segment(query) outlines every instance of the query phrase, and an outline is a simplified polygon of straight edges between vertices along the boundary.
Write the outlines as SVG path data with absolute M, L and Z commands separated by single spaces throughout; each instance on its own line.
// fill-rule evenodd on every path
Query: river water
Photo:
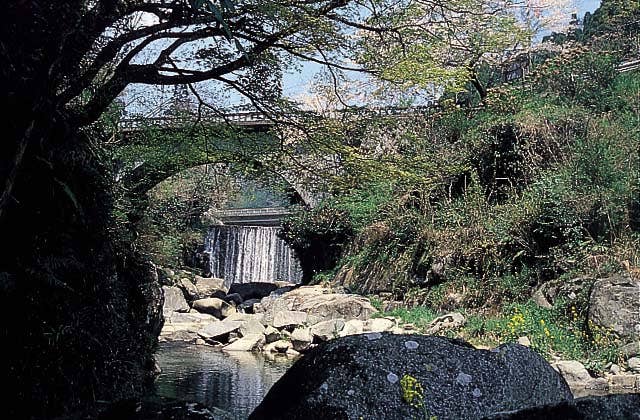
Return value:
M 285 372 L 293 364 L 294 360 L 283 355 L 268 357 L 261 353 L 237 352 L 223 352 L 212 347 L 181 344 L 164 343 L 160 345 L 156 358 L 162 371 L 156 382 L 156 394 L 160 396 L 198 402 L 214 409 L 220 409 L 227 413 L 229 419 L 245 419 L 261 401 L 271 387 Z

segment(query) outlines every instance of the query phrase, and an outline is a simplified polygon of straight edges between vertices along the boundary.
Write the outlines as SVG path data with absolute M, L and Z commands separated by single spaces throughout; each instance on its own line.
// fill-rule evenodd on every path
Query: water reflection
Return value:
M 262 354 L 243 352 L 224 352 L 210 347 L 180 344 L 163 343 L 155 356 L 162 371 L 156 382 L 156 393 L 161 396 L 199 402 L 213 408 L 217 407 L 231 414 L 232 418 L 245 419 L 260 402 L 269 389 L 285 372 L 294 361 L 280 355 L 276 358 L 268 358 Z

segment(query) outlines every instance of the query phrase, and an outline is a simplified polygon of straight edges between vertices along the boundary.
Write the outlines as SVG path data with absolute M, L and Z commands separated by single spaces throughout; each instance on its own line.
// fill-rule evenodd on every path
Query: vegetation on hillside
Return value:
M 409 307 L 424 306 L 434 312 L 462 309 L 473 317 L 463 337 L 477 340 L 493 333 L 493 343 L 529 334 L 542 353 L 615 361 L 615 337 L 596 331 L 586 324 L 587 294 L 593 279 L 617 272 L 637 271 L 640 264 L 640 79 L 638 72 L 620 73 L 615 68 L 629 53 L 626 25 L 621 32 L 588 29 L 599 36 L 585 37 L 582 43 L 565 44 L 562 50 L 540 64 L 523 80 L 489 89 L 484 106 L 460 107 L 445 101 L 440 113 L 399 121 L 397 117 L 347 122 L 342 128 L 352 146 L 341 150 L 346 172 L 333 183 L 335 196 L 311 211 L 305 211 L 290 219 L 285 227 L 286 238 L 302 252 L 318 249 L 319 238 L 331 244 L 335 251 L 315 267 L 317 280 L 330 278 L 354 291 L 367 294 L 390 293 Z M 569 284 L 573 278 L 587 278 L 575 299 L 559 300 L 552 311 L 539 309 L 529 299 L 543 284 Z M 383 147 L 365 147 L 373 134 Z M 520 315 L 512 332 L 508 326 L 516 309 Z M 596 12 L 593 22 L 604 25 L 603 12 Z M 340 137 L 340 129 L 324 135 L 331 141 Z

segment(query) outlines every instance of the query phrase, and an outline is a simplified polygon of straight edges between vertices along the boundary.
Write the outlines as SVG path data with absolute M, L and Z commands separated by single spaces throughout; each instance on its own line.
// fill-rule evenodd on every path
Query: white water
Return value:
M 281 239 L 277 235 L 279 227 L 238 226 L 222 226 L 211 227 L 205 240 L 205 250 L 210 254 L 210 271 L 214 277 L 224 278 L 227 286 L 234 283 L 286 281 L 300 283 L 302 276 L 300 265 L 292 249 Z

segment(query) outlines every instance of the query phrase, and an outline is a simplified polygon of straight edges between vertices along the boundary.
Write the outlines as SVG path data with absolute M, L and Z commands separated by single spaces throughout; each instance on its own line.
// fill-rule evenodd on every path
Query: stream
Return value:
M 224 352 L 208 346 L 200 346 L 184 344 L 166 343 L 160 345 L 155 357 L 162 371 L 155 384 L 158 396 L 198 402 L 216 411 L 218 415 L 222 409 L 230 419 L 246 419 L 253 410 L 261 401 L 271 387 L 295 361 L 283 355 L 267 356 L 261 353 L 237 352 Z

